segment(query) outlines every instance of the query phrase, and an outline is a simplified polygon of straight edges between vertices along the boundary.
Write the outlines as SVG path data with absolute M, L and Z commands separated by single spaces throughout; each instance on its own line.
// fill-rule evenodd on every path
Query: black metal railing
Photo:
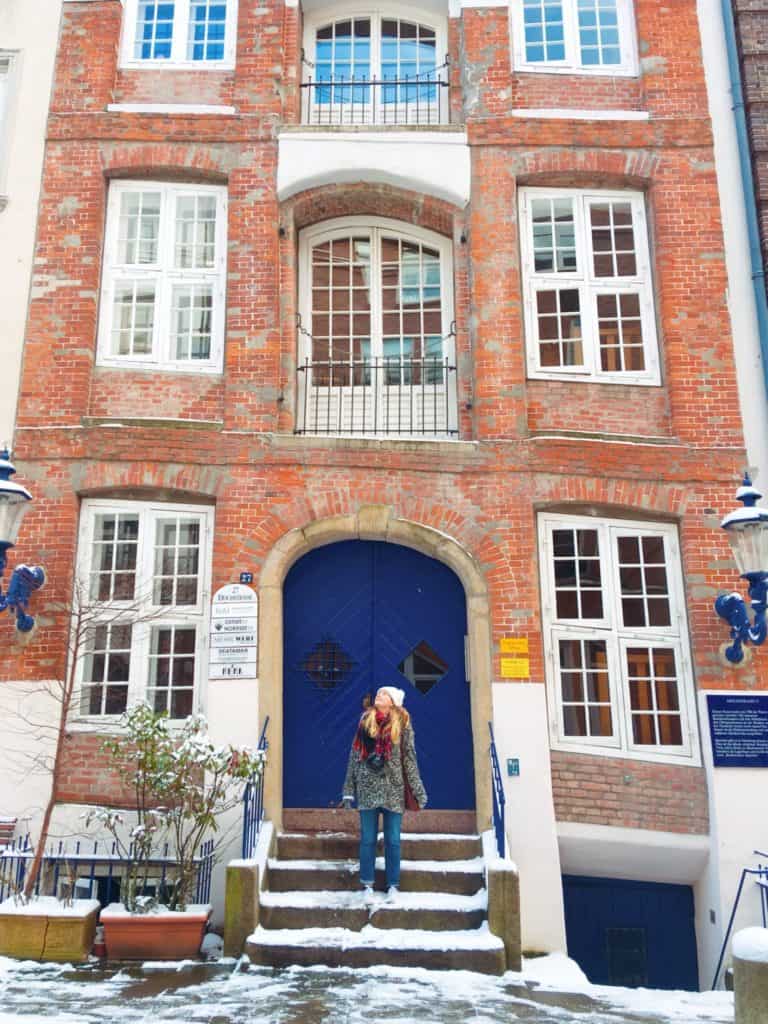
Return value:
M 331 79 L 313 79 L 310 74 L 301 85 L 302 105 L 302 123 L 312 125 L 424 125 L 448 123 L 450 119 L 450 97 L 449 66 L 447 61 L 442 66 L 418 75 L 392 79 L 335 77 Z
M 297 434 L 320 434 L 393 435 L 443 437 L 456 435 L 456 368 L 447 357 L 437 356 L 406 358 L 397 356 L 333 361 L 308 359 L 298 366 Z
M 498 853 L 501 858 L 505 858 L 505 796 L 492 723 L 489 721 L 490 743 L 490 753 L 492 774 L 493 796 L 493 819 Z
M 63 841 L 51 842 L 44 852 L 33 895 L 44 896 L 97 897 L 100 889 L 104 895 L 103 904 L 118 900 L 120 882 L 125 878 L 132 861 L 121 856 L 116 843 L 77 840 L 67 843 Z M 29 835 L 13 840 L 0 851 L 0 902 L 23 891 L 27 871 L 34 857 L 34 850 Z M 175 885 L 177 860 L 172 854 L 169 843 L 146 860 L 146 869 L 158 894 Z M 209 902 L 214 856 L 214 839 L 201 843 L 196 858 L 195 903 Z

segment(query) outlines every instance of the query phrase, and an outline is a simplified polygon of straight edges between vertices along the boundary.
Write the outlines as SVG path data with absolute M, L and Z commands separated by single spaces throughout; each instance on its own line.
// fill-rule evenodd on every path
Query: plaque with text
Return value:
M 714 767 L 768 767 L 768 694 L 708 694 L 707 699 L 709 720 L 713 754 Z

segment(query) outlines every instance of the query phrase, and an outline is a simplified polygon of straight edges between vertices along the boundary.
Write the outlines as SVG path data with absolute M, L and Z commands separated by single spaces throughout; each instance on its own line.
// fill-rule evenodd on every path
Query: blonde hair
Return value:
M 389 713 L 391 724 L 391 739 L 393 743 L 399 743 L 402 731 L 410 725 L 410 714 L 404 707 L 393 706 Z M 373 738 L 377 737 L 379 733 L 379 726 L 376 720 L 376 706 L 371 706 L 362 716 L 362 726 L 369 736 Z

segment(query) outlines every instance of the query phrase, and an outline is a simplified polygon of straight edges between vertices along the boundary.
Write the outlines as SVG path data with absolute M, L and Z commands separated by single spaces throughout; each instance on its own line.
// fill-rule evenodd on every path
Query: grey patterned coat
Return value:
M 361 761 L 359 753 L 352 746 L 342 792 L 344 796 L 354 796 L 359 810 L 382 808 L 397 813 L 404 813 L 403 758 L 405 766 L 405 774 L 421 809 L 427 804 L 427 795 L 419 771 L 416 757 L 414 733 L 410 723 L 401 734 L 400 742 L 392 744 L 392 755 L 379 772 L 370 771 L 365 761 Z

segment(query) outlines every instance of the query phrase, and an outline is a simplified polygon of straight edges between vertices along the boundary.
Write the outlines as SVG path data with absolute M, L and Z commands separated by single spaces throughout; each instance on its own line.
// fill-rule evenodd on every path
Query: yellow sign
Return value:
M 529 650 L 528 637 L 502 637 L 500 640 L 500 650 L 502 654 L 528 654 Z
M 501 657 L 501 678 L 508 678 L 526 679 L 530 677 L 530 663 L 528 657 Z

